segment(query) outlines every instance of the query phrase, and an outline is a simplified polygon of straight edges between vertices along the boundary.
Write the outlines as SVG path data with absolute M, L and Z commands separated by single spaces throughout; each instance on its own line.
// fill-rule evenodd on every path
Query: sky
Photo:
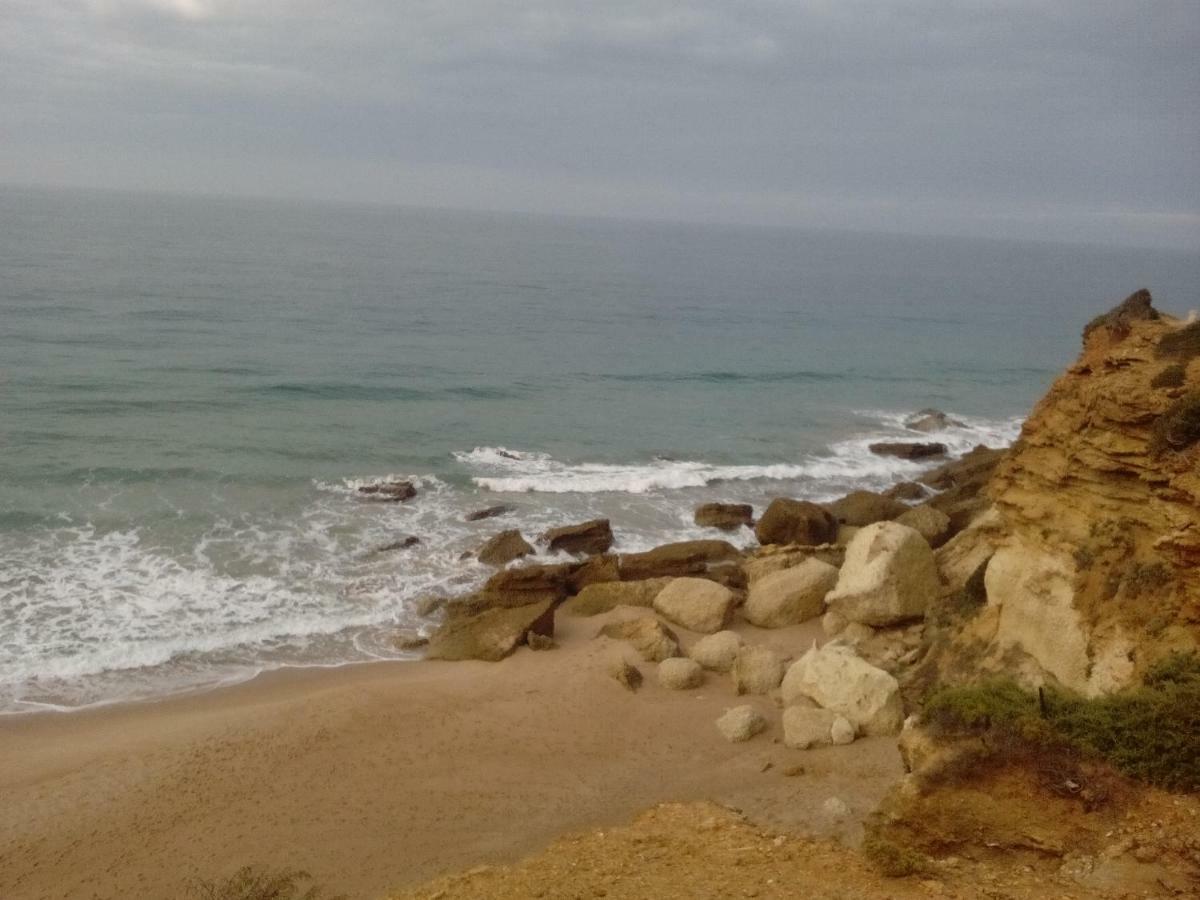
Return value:
M 1040 0 L 1036 2 L 837 0 L 602 0 L 0 0 L 0 183 L 249 195 L 442 207 L 996 237 L 1200 249 L 1200 2 L 1193 0 Z

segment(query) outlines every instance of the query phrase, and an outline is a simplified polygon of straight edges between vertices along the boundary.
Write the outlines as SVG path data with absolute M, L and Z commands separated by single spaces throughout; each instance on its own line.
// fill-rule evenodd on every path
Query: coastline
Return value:
M 673 692 L 649 683 L 633 696 L 606 674 L 615 643 L 594 636 L 605 621 L 630 613 L 618 611 L 594 618 L 560 617 L 557 649 L 539 654 L 525 647 L 502 663 L 419 661 L 268 672 L 243 683 L 191 694 L 54 715 L 35 713 L 0 719 L 0 791 L 8 800 L 0 814 L 0 893 L 7 898 L 180 896 L 188 879 L 224 876 L 246 864 L 299 867 L 352 898 L 379 896 L 452 870 L 515 859 L 568 831 L 625 822 L 654 802 L 706 799 L 728 804 L 776 827 L 855 838 L 857 818 L 871 809 L 902 770 L 893 739 L 864 739 L 851 746 L 797 752 L 776 742 L 778 727 L 749 745 L 729 744 L 712 725 L 725 708 L 741 703 L 727 679 L 713 678 L 698 692 Z M 821 633 L 815 622 L 786 629 L 754 630 L 756 640 L 796 656 Z M 834 795 L 850 806 L 855 816 L 831 821 L 820 806 Z M 794 778 L 783 773 L 802 760 L 806 773 Z M 769 697 L 748 700 L 773 712 Z

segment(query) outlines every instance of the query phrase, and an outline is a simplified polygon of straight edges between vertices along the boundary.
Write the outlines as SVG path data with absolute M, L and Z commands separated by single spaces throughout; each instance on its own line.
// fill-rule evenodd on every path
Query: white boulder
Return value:
M 721 734 L 731 742 L 742 742 L 747 741 L 764 730 L 767 725 L 766 719 L 756 710 L 752 706 L 744 705 L 729 709 L 716 721 L 716 725 Z
M 800 623 L 821 615 L 824 609 L 824 598 L 837 584 L 838 570 L 835 566 L 813 557 L 793 567 L 769 574 L 759 579 L 750 586 L 743 613 L 749 622 L 764 628 L 777 628 Z
M 860 658 L 852 648 L 834 641 L 818 649 L 815 645 L 789 668 L 782 683 L 783 704 L 789 707 L 804 698 L 813 700 L 825 709 L 844 716 L 857 731 L 867 735 L 893 734 L 899 731 L 904 716 L 898 683 L 893 676 Z
M 785 709 L 782 719 L 785 746 L 795 749 L 807 749 L 820 746 L 828 746 L 833 743 L 831 733 L 837 715 L 829 710 L 803 706 L 795 706 Z
M 665 659 L 659 664 L 657 675 L 659 684 L 666 688 L 676 690 L 685 690 L 697 687 L 704 681 L 703 669 L 695 660 L 679 657 Z
M 836 586 L 826 597 L 827 606 L 849 621 L 879 627 L 923 617 L 930 601 L 938 596 L 940 588 L 934 556 L 929 544 L 916 530 L 894 522 L 876 522 L 863 528 L 850 540 Z
M 736 600 L 734 593 L 728 588 L 715 582 L 700 578 L 683 577 L 673 579 L 656 596 L 653 602 L 654 609 L 669 620 L 682 627 L 701 633 L 714 633 L 724 629 L 731 619 Z

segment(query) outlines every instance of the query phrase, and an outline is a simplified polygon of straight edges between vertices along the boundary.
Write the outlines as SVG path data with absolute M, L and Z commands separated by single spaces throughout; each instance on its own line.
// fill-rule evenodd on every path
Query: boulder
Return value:
M 756 525 L 755 531 L 759 544 L 787 544 L 818 545 L 831 542 L 836 538 L 837 522 L 825 508 L 814 503 L 786 498 L 777 498 L 770 503 Z
M 876 442 L 869 445 L 868 449 L 876 455 L 897 457 L 902 459 L 911 460 L 923 459 L 938 456 L 946 455 L 947 448 L 945 444 L 938 442 Z
M 811 547 L 783 547 L 772 545 L 762 548 L 752 557 L 744 561 L 741 566 L 746 582 L 751 585 L 760 579 L 770 574 L 799 565 L 809 558 L 815 558 L 839 568 L 844 560 L 844 548 L 833 544 L 825 544 Z
M 870 491 L 857 490 L 826 506 L 840 524 L 861 527 L 875 522 L 895 519 L 909 508 L 898 501 Z
M 925 499 L 929 494 L 929 490 L 917 482 L 909 481 L 902 481 L 883 492 L 883 496 L 900 501 L 916 501 Z
M 599 636 L 628 642 L 643 659 L 650 662 L 659 662 L 679 655 L 679 647 L 677 635 L 652 616 L 646 616 L 627 621 L 606 624 L 599 632 Z
M 636 581 L 614 581 L 598 582 L 584 586 L 577 595 L 567 600 L 559 610 L 564 614 L 572 616 L 589 617 L 610 611 L 618 606 L 647 607 L 652 606 L 654 598 L 672 579 L 666 578 L 653 578 Z
M 620 577 L 617 557 L 612 554 L 598 554 L 590 557 L 582 562 L 575 565 L 568 579 L 569 588 L 573 592 L 578 592 L 590 585 L 617 581 Z
M 841 613 L 834 609 L 828 609 L 822 617 L 822 630 L 828 636 L 832 637 L 841 634 L 848 626 L 848 621 Z
M 826 605 L 850 621 L 876 626 L 885 626 L 924 616 L 929 603 L 938 597 L 940 589 L 933 553 L 925 539 L 914 529 L 892 522 L 882 522 L 864 527 L 851 541 L 835 589 L 826 596 Z
M 514 507 L 507 504 L 499 504 L 471 512 L 464 517 L 464 521 L 469 522 L 474 522 L 496 517 L 506 515 L 514 511 Z
M 784 675 L 784 661 L 775 651 L 765 647 L 747 646 L 742 647 L 735 658 L 731 671 L 735 692 L 740 695 L 747 694 L 765 695 L 779 687 Z
M 395 481 L 378 483 L 357 487 L 357 494 L 366 499 L 385 502 L 403 502 L 415 496 L 417 492 L 415 485 L 409 481 Z
M 419 537 L 411 535 L 374 548 L 372 552 L 378 554 L 403 549 L 407 549 L 420 544 L 421 540 Z
M 925 433 L 942 430 L 952 427 L 963 427 L 964 423 L 949 416 L 943 411 L 933 408 L 927 408 L 919 411 L 913 416 L 904 421 L 904 426 L 908 429 Z
M 688 655 L 706 669 L 721 673 L 729 673 L 742 646 L 742 638 L 735 632 L 726 630 L 705 636 L 692 645 Z
M 697 526 L 715 528 L 727 531 L 735 531 L 742 527 L 753 525 L 753 508 L 748 504 L 706 503 L 696 507 L 694 514 L 694 521 Z
M 782 693 L 785 706 L 794 706 L 805 698 L 811 699 L 827 710 L 844 716 L 859 732 L 869 735 L 895 734 L 904 719 L 898 683 L 894 677 L 857 656 L 852 648 L 835 641 L 819 648 L 815 645 L 789 668 L 782 683 Z
M 643 682 L 643 676 L 639 669 L 627 662 L 624 658 L 619 657 L 612 660 L 609 665 L 609 675 L 629 691 L 636 692 Z
M 778 628 L 799 623 L 823 614 L 825 595 L 834 588 L 838 580 L 838 569 L 816 558 L 809 558 L 796 567 L 781 570 L 763 577 L 751 585 L 743 611 L 745 618 L 753 624 L 767 628 Z
M 697 687 L 704 682 L 704 671 L 698 663 L 691 659 L 678 657 L 665 659 L 659 664 L 657 675 L 659 684 L 665 688 L 676 690 L 685 690 Z
M 829 710 L 802 706 L 785 708 L 782 719 L 785 746 L 795 749 L 808 749 L 821 746 L 828 746 L 832 744 L 831 730 L 837 715 Z
M 704 633 L 712 633 L 722 630 L 730 622 L 737 597 L 731 590 L 714 582 L 698 578 L 675 578 L 658 593 L 653 602 L 654 609 L 669 620 L 689 630 Z
M 766 720 L 753 706 L 744 705 L 728 709 L 716 722 L 716 727 L 729 742 L 746 742 L 766 729 L 767 724 Z
M 573 592 L 572 578 L 579 568 L 576 563 L 546 565 L 528 564 L 495 572 L 473 597 L 459 603 L 473 603 L 477 608 L 496 607 L 513 607 L 546 600 L 560 601 Z
M 546 543 L 551 551 L 560 551 L 572 554 L 585 554 L 590 555 L 606 553 L 611 547 L 615 539 L 608 519 L 597 519 L 574 525 L 564 526 L 548 530 L 542 537 L 542 541 Z
M 830 732 L 831 740 L 834 745 L 847 745 L 854 742 L 856 735 L 856 730 L 853 724 L 843 716 L 839 715 L 835 719 L 831 727 Z
M 619 571 L 622 580 L 635 580 L 659 577 L 678 577 L 705 573 L 713 564 L 738 560 L 742 554 L 732 544 L 721 540 L 696 540 L 666 544 L 645 552 L 621 554 L 619 558 Z
M 519 530 L 513 529 L 500 532 L 487 541 L 479 550 L 476 555 L 479 561 L 488 565 L 500 567 L 514 560 L 534 553 L 534 548 L 524 539 Z
M 544 601 L 524 606 L 508 608 L 490 608 L 476 614 L 454 613 L 454 606 L 449 607 L 447 621 L 431 636 L 426 658 L 438 660 L 469 660 L 498 661 L 508 656 L 533 633 L 553 637 L 555 602 Z
M 937 468 L 921 476 L 920 482 L 939 492 L 927 500 L 928 504 L 950 516 L 949 538 L 963 530 L 988 507 L 989 501 L 986 495 L 985 488 L 999 464 L 1005 457 L 1008 451 L 1004 449 L 992 449 L 979 445 L 960 458 Z
M 923 536 L 933 549 L 939 547 L 945 542 L 949 535 L 951 523 L 950 517 L 942 511 L 928 504 L 924 504 L 911 508 L 895 518 L 896 522 L 914 529 Z

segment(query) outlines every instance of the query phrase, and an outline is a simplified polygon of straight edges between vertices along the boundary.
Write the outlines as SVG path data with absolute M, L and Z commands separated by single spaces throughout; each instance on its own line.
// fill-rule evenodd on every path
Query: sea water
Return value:
M 224 683 L 270 668 L 404 657 L 392 644 L 399 627 L 428 627 L 413 612 L 418 598 L 470 591 L 489 571 L 460 557 L 501 528 L 520 528 L 530 540 L 549 527 L 601 516 L 611 518 L 619 551 L 714 534 L 691 524 L 693 507 L 709 500 L 764 504 L 781 495 L 821 500 L 913 476 L 921 466 L 869 453 L 870 440 L 914 438 L 902 420 L 921 407 L 941 407 L 964 424 L 931 436 L 956 452 L 1011 442 L 1030 407 L 1077 351 L 1081 324 L 1139 286 L 1150 287 L 1161 308 L 1181 312 L 1197 304 L 1200 266 L 1193 255 L 1145 250 L 934 238 L 9 188 L 0 190 L 0 712 L 66 709 Z M 357 487 L 396 477 L 416 482 L 418 497 L 404 504 L 365 502 Z M 515 508 L 507 517 L 467 523 L 466 513 L 503 502 Z M 420 544 L 380 553 L 379 548 L 411 534 Z M 750 546 L 749 529 L 731 539 Z

